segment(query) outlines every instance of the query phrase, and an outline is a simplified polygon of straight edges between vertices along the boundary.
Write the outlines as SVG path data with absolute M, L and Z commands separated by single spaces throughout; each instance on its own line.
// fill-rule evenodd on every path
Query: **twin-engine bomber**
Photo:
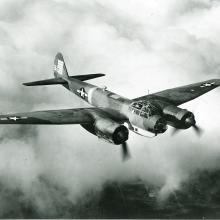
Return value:
M 122 155 L 124 159 L 129 157 L 128 148 L 126 142 L 129 137 L 129 130 L 144 136 L 154 136 L 163 133 L 167 130 L 168 125 L 174 127 L 175 130 L 193 128 L 199 135 L 202 130 L 197 126 L 194 114 L 186 109 L 179 108 L 178 106 L 184 103 L 194 99 L 206 93 L 220 85 L 220 79 L 213 79 L 202 82 L 174 88 L 132 99 L 126 98 L 112 92 L 108 91 L 105 87 L 101 88 L 85 82 L 84 81 L 95 78 L 105 76 L 101 73 L 95 74 L 79 75 L 69 76 L 62 54 L 58 53 L 55 58 L 54 63 L 54 78 L 26 83 L 23 85 L 30 86 L 53 85 L 61 85 L 72 92 L 85 101 L 94 107 L 71 109 L 40 111 L 12 114 L 0 115 L 0 124 L 79 124 L 88 131 L 96 136 L 113 144 L 122 146 Z

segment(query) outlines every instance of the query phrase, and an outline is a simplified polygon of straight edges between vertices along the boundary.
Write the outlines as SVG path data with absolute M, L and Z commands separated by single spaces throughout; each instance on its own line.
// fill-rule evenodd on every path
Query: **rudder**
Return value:
M 55 78 L 62 78 L 66 79 L 69 78 L 68 72 L 67 70 L 63 56 L 59 51 L 55 57 L 54 64 L 54 74 Z

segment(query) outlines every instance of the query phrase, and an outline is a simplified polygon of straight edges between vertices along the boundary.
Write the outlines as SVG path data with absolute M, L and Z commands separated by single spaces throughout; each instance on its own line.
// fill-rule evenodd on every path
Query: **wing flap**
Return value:
M 56 125 L 63 124 L 86 124 L 93 123 L 94 121 L 92 113 L 96 111 L 96 109 L 94 108 L 79 108 L 77 109 L 71 109 L 55 110 L 39 111 L 23 113 L 0 115 L 0 124 L 58 124 Z

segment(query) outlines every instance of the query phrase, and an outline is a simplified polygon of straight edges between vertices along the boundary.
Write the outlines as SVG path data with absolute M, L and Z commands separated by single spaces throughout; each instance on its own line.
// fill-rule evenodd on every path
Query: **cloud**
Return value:
M 101 1 L 36 0 L 31 1 L 27 0 L 19 1 L 12 0 L 0 2 L 0 69 L 1 79 L 0 84 L 1 112 L 15 112 L 46 109 L 53 109 L 88 106 L 61 87 L 23 88 L 21 82 L 48 78 L 52 77 L 52 69 L 54 56 L 57 51 L 63 51 L 70 74 L 78 74 L 100 72 L 108 73 L 106 77 L 92 81 L 98 85 L 107 84 L 110 90 L 131 98 L 143 95 L 149 90 L 154 92 L 171 87 L 186 84 L 219 76 L 220 29 L 218 24 L 220 7 L 219 1 L 203 0 L 188 0 L 183 2 L 171 0 L 165 1 L 160 0 L 154 1 L 135 0 Z M 182 181 L 186 181 L 196 170 L 211 170 L 219 168 L 219 155 L 220 151 L 218 146 L 219 114 L 219 91 L 214 91 L 185 106 L 196 114 L 198 123 L 205 129 L 205 135 L 199 140 L 191 130 L 182 132 L 175 137 L 170 137 L 169 133 L 153 139 L 147 139 L 131 134 L 129 143 L 131 148 L 132 158 L 128 163 L 121 163 L 119 148 L 100 141 L 95 137 L 89 134 L 79 126 L 1 126 L 0 169 L 0 182 L 2 186 L 0 208 L 3 217 L 10 213 L 8 202 L 15 191 L 19 190 L 20 200 L 15 203 L 24 205 L 30 201 L 32 205 L 37 210 L 35 216 L 60 216 L 60 212 L 56 209 L 63 204 L 73 204 L 91 190 L 100 191 L 104 183 L 108 181 L 124 181 L 138 177 L 161 188 L 161 196 L 165 196 L 171 191 L 177 189 Z M 17 208 L 17 215 L 23 217 L 22 208 Z

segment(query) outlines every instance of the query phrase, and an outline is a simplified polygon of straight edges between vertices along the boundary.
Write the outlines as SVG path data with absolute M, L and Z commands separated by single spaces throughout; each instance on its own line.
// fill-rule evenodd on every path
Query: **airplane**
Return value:
M 212 90 L 220 85 L 220 79 L 213 79 L 188 85 L 165 90 L 151 94 L 146 95 L 133 99 L 129 99 L 107 90 L 105 86 L 103 88 L 84 82 L 88 80 L 104 76 L 105 74 L 99 73 L 95 74 L 79 75 L 69 76 L 63 56 L 60 52 L 55 56 L 54 65 L 54 78 L 43 80 L 23 83 L 23 85 L 28 86 L 61 85 L 91 105 L 91 107 L 83 108 L 65 109 L 55 110 L 37 111 L 22 113 L 0 115 L 0 124 L 50 124 L 58 125 L 63 124 L 79 124 L 85 129 L 99 138 L 116 145 L 122 145 L 122 155 L 123 159 L 129 158 L 130 154 L 128 150 L 127 141 L 129 137 L 129 130 L 143 136 L 152 137 L 163 133 L 168 129 L 168 125 L 177 130 L 182 129 L 194 128 L 197 134 L 201 134 L 202 129 L 197 126 L 194 114 L 186 109 L 179 108 L 178 106 L 196 98 Z

